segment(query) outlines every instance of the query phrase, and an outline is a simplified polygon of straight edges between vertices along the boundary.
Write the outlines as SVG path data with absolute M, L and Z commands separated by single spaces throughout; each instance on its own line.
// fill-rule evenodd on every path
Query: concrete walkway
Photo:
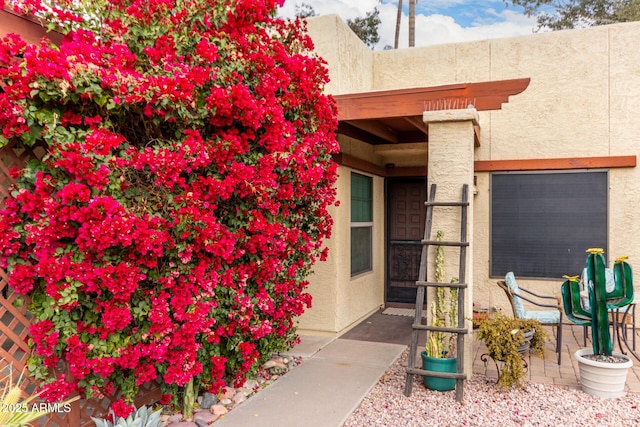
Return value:
M 405 345 L 360 341 L 309 336 L 301 336 L 301 343 L 288 354 L 304 358 L 301 364 L 214 423 L 216 427 L 336 427 L 341 426 L 388 368 L 406 349 Z

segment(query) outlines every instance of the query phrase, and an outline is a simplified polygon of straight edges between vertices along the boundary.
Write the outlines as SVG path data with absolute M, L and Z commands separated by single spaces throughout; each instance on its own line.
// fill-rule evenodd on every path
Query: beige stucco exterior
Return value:
M 531 78 L 530 84 L 524 92 L 510 98 L 501 110 L 477 112 L 480 128 L 480 147 L 459 146 L 475 160 L 508 160 L 637 155 L 640 151 L 640 71 L 640 51 L 636 48 L 640 35 L 640 23 L 630 23 L 575 30 L 536 34 L 522 37 L 386 51 L 369 51 L 337 16 L 311 18 L 308 28 L 318 54 L 327 61 L 331 79 L 326 91 L 336 94 L 521 78 Z M 341 167 L 338 185 L 339 207 L 334 209 L 335 226 L 330 245 L 330 261 L 317 266 L 309 288 L 314 298 L 313 307 L 299 319 L 299 329 L 339 335 L 384 304 L 384 178 L 375 177 L 374 272 L 353 279 L 349 277 L 349 168 Z M 629 255 L 631 265 L 640 260 L 640 219 L 637 202 L 640 198 L 640 170 L 635 167 L 609 169 L 609 245 L 610 259 L 622 254 Z M 495 277 L 489 277 L 489 196 L 490 172 L 473 172 L 473 162 L 469 162 L 463 178 L 455 179 L 476 181 L 472 207 L 472 264 L 469 269 L 473 299 L 488 307 L 508 308 L 505 296 L 496 292 Z M 373 147 L 348 138 L 341 138 L 342 151 L 380 166 L 393 162 L 401 166 L 427 165 L 429 155 L 429 182 L 450 179 L 448 172 L 438 177 L 438 168 L 431 148 L 418 144 L 405 153 L 395 147 Z M 560 279 L 553 281 L 523 280 L 522 285 L 534 288 L 543 293 L 559 295 Z M 451 123 L 429 125 L 430 139 L 442 130 L 452 132 Z
M 330 256 L 327 261 L 318 266 L 310 282 L 309 291 L 313 297 L 313 305 L 299 320 L 299 327 L 307 333 L 322 335 L 335 335 L 346 330 L 359 320 L 369 315 L 383 304 L 384 290 L 379 284 L 384 282 L 384 178 L 373 176 L 373 270 L 351 278 L 350 271 L 350 180 L 351 169 L 342 167 L 339 172 L 337 187 L 337 198 L 340 203 L 339 207 L 333 207 L 331 213 L 334 219 L 334 225 L 331 238 L 328 242 Z

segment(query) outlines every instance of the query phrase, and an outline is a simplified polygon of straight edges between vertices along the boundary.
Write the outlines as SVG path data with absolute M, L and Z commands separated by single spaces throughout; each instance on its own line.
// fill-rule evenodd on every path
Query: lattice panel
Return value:
M 12 140 L 8 145 L 0 149 L 0 207 L 4 205 L 4 200 L 8 198 L 10 194 L 10 186 L 16 182 L 11 176 L 10 171 L 14 168 L 20 171 L 31 159 L 42 159 L 46 152 L 46 148 L 44 144 L 37 144 L 32 147 L 23 147 L 17 140 Z
M 11 374 L 15 382 L 21 372 L 25 372 L 30 350 L 27 344 L 31 316 L 27 309 L 29 300 L 13 292 L 8 285 L 8 278 L 5 271 L 0 270 L 0 287 L 1 291 L 0 304 L 0 370 L 6 378 Z M 41 159 L 47 153 L 44 145 L 37 145 L 33 147 L 21 147 L 14 141 L 0 150 L 0 207 L 4 207 L 4 202 L 10 195 L 11 187 L 15 182 L 10 173 L 11 169 L 20 170 L 33 159 Z M 72 427 L 67 418 L 68 414 L 62 413 L 53 413 L 38 420 L 37 425 L 45 427 Z M 26 376 L 19 385 L 23 391 L 23 398 L 33 395 L 36 389 L 36 384 Z M 75 407 L 75 412 L 79 412 L 79 406 L 76 401 L 71 410 Z
M 29 348 L 27 344 L 29 328 L 31 317 L 27 310 L 28 302 L 25 298 L 14 293 L 8 285 L 8 278 L 5 271 L 0 270 L 0 372 L 6 376 L 11 371 L 15 380 L 26 366 L 29 355 Z M 50 414 L 38 420 L 35 424 L 42 427 L 95 427 L 91 417 L 104 417 L 111 403 L 119 397 L 115 395 L 106 398 L 99 402 L 94 400 L 82 400 L 71 403 L 71 413 L 58 412 Z M 46 152 L 46 148 L 43 144 L 32 147 L 21 147 L 14 141 L 0 150 L 0 208 L 4 207 L 4 202 L 10 195 L 11 187 L 15 182 L 10 173 L 13 168 L 20 170 L 33 159 L 42 159 Z M 161 396 L 159 384 L 155 383 L 148 383 L 140 387 L 140 393 L 135 402 L 136 406 L 150 405 L 160 400 Z M 25 377 L 21 384 L 24 397 L 34 394 L 37 385 L 30 379 Z
M 2 292 L 8 296 L 0 300 L 1 305 L 0 312 L 0 356 L 2 356 L 0 363 L 0 369 L 3 369 L 6 364 L 11 364 L 15 371 L 21 372 L 26 365 L 29 349 L 26 343 L 28 334 L 28 326 L 30 325 L 29 314 L 26 309 L 26 301 L 21 297 L 7 289 Z M 6 277 L 3 271 L 1 273 L 3 281 L 6 283 Z
M 15 382 L 22 372 L 27 372 L 26 367 L 29 355 L 29 348 L 27 344 L 31 316 L 27 309 L 29 300 L 8 288 L 6 272 L 0 270 L 3 288 L 0 299 L 0 370 L 4 377 L 12 376 Z M 70 422 L 67 418 L 75 413 L 80 413 L 80 407 L 78 402 L 73 402 L 72 407 L 72 414 L 60 413 L 53 413 L 39 419 L 37 425 L 45 427 L 68 427 L 76 426 L 80 424 Z M 20 384 L 25 398 L 34 394 L 37 386 L 32 380 L 25 376 Z

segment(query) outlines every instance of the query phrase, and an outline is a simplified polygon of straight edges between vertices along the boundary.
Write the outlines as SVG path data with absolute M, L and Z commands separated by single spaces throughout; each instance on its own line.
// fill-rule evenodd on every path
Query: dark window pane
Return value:
M 491 179 L 491 276 L 500 278 L 510 271 L 521 277 L 560 278 L 565 274 L 574 275 L 580 274 L 586 259 L 585 249 L 592 247 L 600 247 L 607 250 L 608 209 L 608 177 L 605 171 L 592 172 L 526 173 L 493 173 Z
M 372 269 L 372 227 L 351 227 L 351 275 L 355 275 Z
M 370 177 L 354 173 L 351 173 L 351 222 L 372 222 L 372 178 Z

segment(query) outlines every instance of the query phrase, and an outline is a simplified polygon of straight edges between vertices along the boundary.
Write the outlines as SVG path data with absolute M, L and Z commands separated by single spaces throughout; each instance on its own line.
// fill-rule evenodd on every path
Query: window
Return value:
M 352 172 L 351 177 L 351 276 L 372 270 L 372 238 L 373 216 L 372 179 L 373 178 Z
M 608 175 L 606 171 L 511 173 L 493 173 L 491 177 L 491 238 L 490 249 L 491 277 L 503 277 L 509 270 L 522 277 L 559 279 L 564 275 L 578 275 L 584 269 L 587 248 L 602 247 L 607 255 L 608 229 Z

